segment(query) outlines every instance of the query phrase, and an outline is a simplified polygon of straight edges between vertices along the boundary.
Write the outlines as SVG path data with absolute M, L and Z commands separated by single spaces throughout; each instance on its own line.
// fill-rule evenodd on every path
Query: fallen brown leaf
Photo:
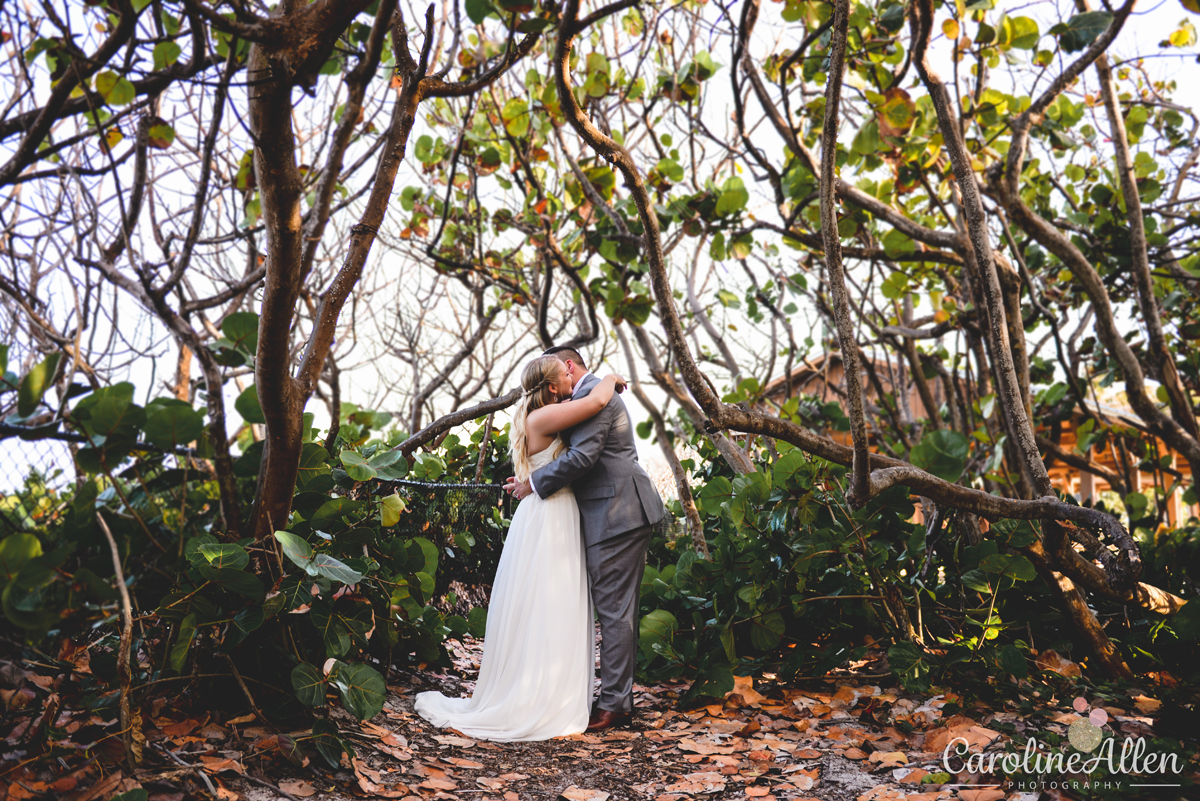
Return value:
M 439 744 L 464 748 L 471 748 L 477 745 L 476 741 L 462 737 L 451 735 L 434 735 L 433 739 L 439 743 Z
M 572 785 L 562 792 L 559 797 L 571 801 L 606 801 L 610 797 L 609 793 L 598 790 L 582 788 Z
M 292 781 L 283 781 L 279 783 L 279 789 L 285 792 L 298 797 L 308 797 L 314 795 L 317 791 L 315 787 L 309 782 L 304 780 L 296 780 Z
M 1077 664 L 1061 656 L 1053 650 L 1047 650 L 1040 653 L 1036 659 L 1036 664 L 1039 669 L 1058 673 L 1066 677 L 1078 677 L 1082 675 L 1081 670 Z

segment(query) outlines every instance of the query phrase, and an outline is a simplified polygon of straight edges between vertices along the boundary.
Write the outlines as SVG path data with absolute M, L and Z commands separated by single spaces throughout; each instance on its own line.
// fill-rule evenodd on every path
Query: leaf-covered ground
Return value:
M 118 796 L 149 801 L 217 798 L 230 800 L 387 798 L 486 801 L 563 798 L 572 801 L 642 798 L 670 801 L 697 799 L 820 799 L 824 801 L 986 801 L 1039 799 L 1039 792 L 1004 784 L 1004 775 L 973 772 L 954 761 L 948 774 L 941 759 L 947 742 L 961 736 L 977 750 L 999 751 L 1031 733 L 1042 740 L 1066 736 L 1069 725 L 1088 716 L 1116 735 L 1153 737 L 1164 711 L 1153 693 L 1133 692 L 1106 706 L 1051 694 L 1045 682 L 994 706 L 969 704 L 949 690 L 914 696 L 890 685 L 878 651 L 850 672 L 790 687 L 744 679 L 721 701 L 685 711 L 675 703 L 686 684 L 637 687 L 635 728 L 537 743 L 489 743 L 434 729 L 412 712 L 412 696 L 425 689 L 468 694 L 478 667 L 480 641 L 449 642 L 457 668 L 447 672 L 418 671 L 396 676 L 384 711 L 361 725 L 338 710 L 335 721 L 359 754 L 332 771 L 319 760 L 304 731 L 277 732 L 253 713 L 234 716 L 175 706 L 169 693 L 153 698 L 136 742 L 145 767 L 130 776 L 117 767 L 123 750 L 115 721 L 81 712 L 66 701 L 75 674 L 46 675 L 45 664 L 5 662 L 1 671 L 5 748 L 0 760 L 0 799 L 56 798 L 90 801 Z M 1193 740 L 1180 788 L 1108 792 L 1109 797 L 1130 798 L 1149 791 L 1161 798 L 1194 798 L 1197 756 Z M 1038 660 L 1043 667 L 1071 675 L 1079 668 L 1049 651 Z M 1087 792 L 1061 790 L 1061 775 L 1041 798 L 1085 798 Z M 88 671 L 87 659 L 77 654 L 77 671 Z

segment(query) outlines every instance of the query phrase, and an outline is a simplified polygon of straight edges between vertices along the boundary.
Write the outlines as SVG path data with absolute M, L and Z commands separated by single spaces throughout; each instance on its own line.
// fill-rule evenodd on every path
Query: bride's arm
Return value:
M 626 386 L 625 380 L 617 375 L 609 375 L 593 388 L 589 394 L 581 398 L 542 407 L 529 414 L 526 424 L 530 430 L 544 436 L 552 436 L 595 416 L 609 403 L 618 387 L 622 389 Z

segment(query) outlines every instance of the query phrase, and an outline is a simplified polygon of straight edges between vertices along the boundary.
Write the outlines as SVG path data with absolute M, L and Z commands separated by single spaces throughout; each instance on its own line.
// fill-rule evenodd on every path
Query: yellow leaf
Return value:
M 951 40 L 957 40 L 959 36 L 959 25 L 956 19 L 950 18 L 944 21 L 942 25 L 942 29 L 947 38 Z

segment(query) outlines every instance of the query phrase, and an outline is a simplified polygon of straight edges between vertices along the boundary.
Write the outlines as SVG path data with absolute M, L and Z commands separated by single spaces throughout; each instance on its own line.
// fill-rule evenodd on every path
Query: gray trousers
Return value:
M 596 709 L 629 713 L 633 707 L 633 680 L 637 659 L 640 591 L 652 528 L 648 525 L 586 547 L 586 559 L 593 604 L 601 629 L 601 690 L 595 705 Z

